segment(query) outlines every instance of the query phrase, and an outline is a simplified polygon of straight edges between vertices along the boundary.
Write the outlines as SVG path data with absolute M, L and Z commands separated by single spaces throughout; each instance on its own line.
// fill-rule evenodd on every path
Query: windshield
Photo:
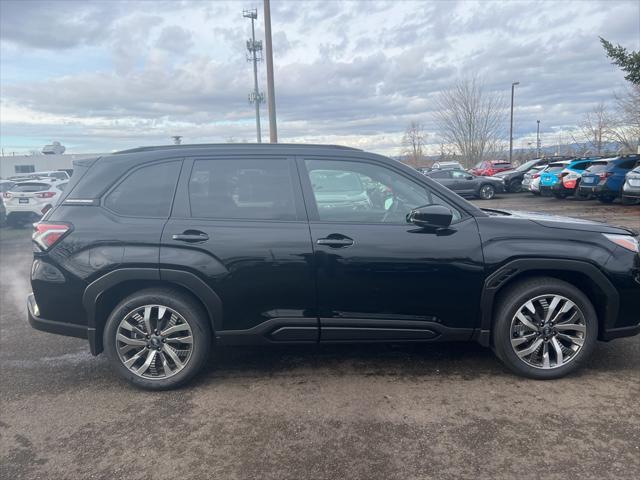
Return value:
M 527 171 L 533 167 L 537 162 L 539 160 L 532 160 L 530 161 L 525 163 L 516 168 L 516 171 L 520 172 Z
M 324 170 L 315 170 L 310 173 L 311 182 L 312 182 L 314 190 L 320 192 L 361 192 L 364 190 L 359 178 L 355 173 L 347 172 Z
M 50 186 L 49 184 L 32 182 L 26 183 L 27 182 L 15 185 L 10 191 L 17 192 L 36 192 L 49 190 Z
M 595 173 L 603 171 L 607 169 L 608 163 L 609 162 L 595 162 L 585 171 L 591 173 Z

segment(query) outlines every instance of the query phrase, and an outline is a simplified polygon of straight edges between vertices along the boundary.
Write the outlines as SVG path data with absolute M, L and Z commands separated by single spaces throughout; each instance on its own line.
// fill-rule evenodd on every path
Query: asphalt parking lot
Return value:
M 216 351 L 206 372 L 184 390 L 154 393 L 133 389 L 111 372 L 104 356 L 92 357 L 85 341 L 33 331 L 24 320 L 31 252 L 28 230 L 1 229 L 0 234 L 0 272 L 1 477 L 8 479 L 249 479 L 329 479 L 592 478 L 638 478 L 640 464 L 640 337 L 598 344 L 588 366 L 569 378 L 544 383 L 515 377 L 496 360 L 491 351 L 474 344 L 394 345 L 349 345 L 309 347 L 229 348 Z M 595 201 L 560 200 L 517 194 L 475 203 L 484 207 L 541 211 L 596 219 L 640 229 L 640 206 L 602 205 Z

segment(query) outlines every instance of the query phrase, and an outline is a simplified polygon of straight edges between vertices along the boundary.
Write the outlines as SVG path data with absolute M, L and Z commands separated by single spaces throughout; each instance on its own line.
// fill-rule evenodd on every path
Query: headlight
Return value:
M 607 239 L 626 249 L 635 253 L 639 253 L 640 251 L 638 240 L 634 237 L 630 235 L 608 234 L 603 234 Z

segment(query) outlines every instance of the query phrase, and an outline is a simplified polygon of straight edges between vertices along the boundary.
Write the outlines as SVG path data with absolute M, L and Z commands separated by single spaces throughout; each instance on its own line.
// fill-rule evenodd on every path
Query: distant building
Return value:
M 52 153 L 40 155 L 13 155 L 0 157 L 0 178 L 6 178 L 17 175 L 38 171 L 50 171 L 64 169 L 72 169 L 74 160 L 97 157 L 103 154 L 61 154 Z
M 42 150 L 42 153 L 46 155 L 57 154 L 62 154 L 65 152 L 66 148 L 65 146 L 61 145 L 61 143 L 57 141 L 53 141 L 51 145 L 45 145 Z

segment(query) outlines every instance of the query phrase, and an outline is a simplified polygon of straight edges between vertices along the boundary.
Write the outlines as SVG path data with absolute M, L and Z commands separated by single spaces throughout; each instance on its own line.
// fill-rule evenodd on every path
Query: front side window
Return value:
M 175 188 L 180 171 L 180 162 L 167 162 L 169 163 L 156 164 L 140 168 L 131 173 L 106 196 L 104 203 L 105 207 L 117 214 L 128 216 L 162 218 L 169 216 Z
M 435 171 L 437 172 L 432 172 L 429 176 L 432 178 L 446 179 L 451 177 L 449 171 Z
M 453 222 L 461 218 L 460 212 L 425 187 L 383 166 L 367 163 L 324 160 L 306 160 L 306 165 L 320 221 L 363 223 L 406 223 L 406 216 L 413 208 L 430 204 L 445 205 L 453 211 Z
M 219 219 L 282 220 L 297 220 L 295 197 L 289 161 L 284 159 L 210 159 L 195 161 L 189 183 L 189 194 L 192 217 Z
M 452 171 L 452 175 L 454 179 L 466 179 L 471 176 L 469 173 L 461 171 L 457 170 L 459 171 Z

